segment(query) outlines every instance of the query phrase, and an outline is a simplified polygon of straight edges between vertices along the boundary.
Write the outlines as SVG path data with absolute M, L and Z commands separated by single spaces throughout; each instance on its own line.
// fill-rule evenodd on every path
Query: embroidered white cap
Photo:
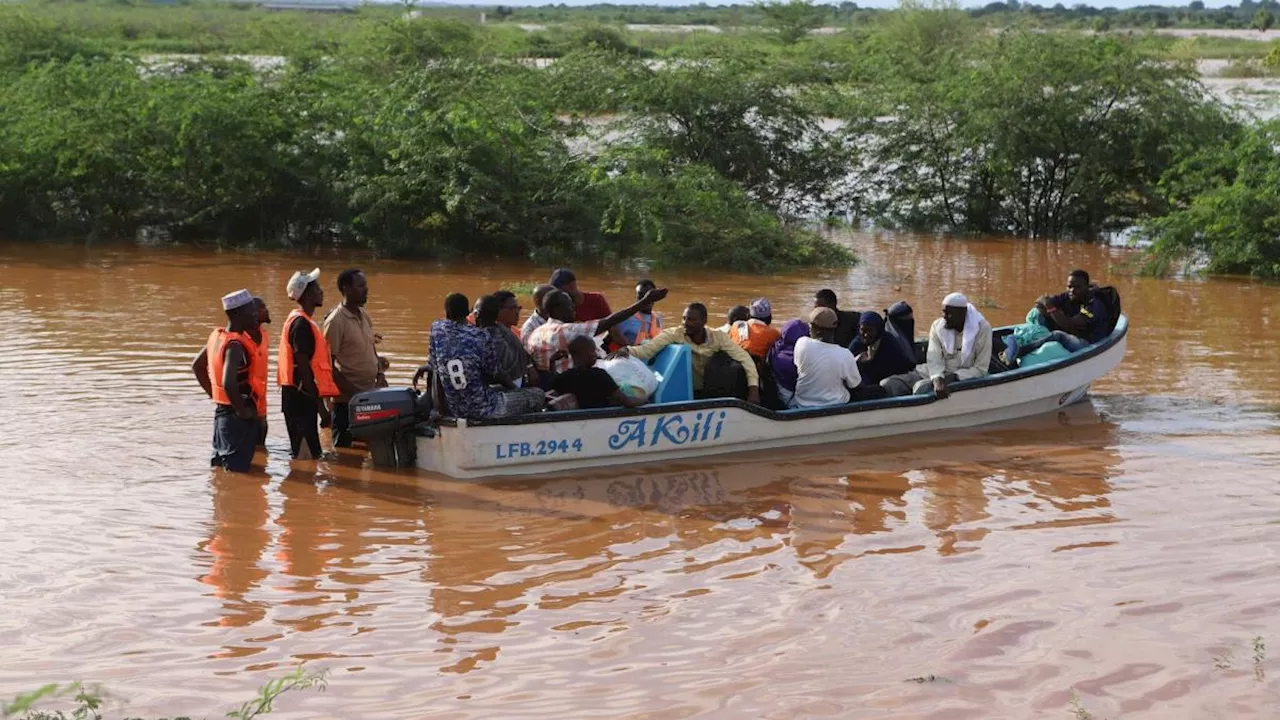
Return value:
M 221 297 L 224 311 L 230 311 L 253 303 L 253 296 L 247 289 L 241 289 Z
M 942 304 L 946 307 L 954 307 L 963 308 L 968 306 L 969 302 L 966 296 L 958 292 L 953 292 L 945 297 Z

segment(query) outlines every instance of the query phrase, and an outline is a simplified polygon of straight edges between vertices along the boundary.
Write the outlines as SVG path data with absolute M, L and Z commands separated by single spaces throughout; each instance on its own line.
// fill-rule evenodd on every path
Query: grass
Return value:
M 1250 642 L 1252 667 L 1254 677 L 1256 681 L 1261 682 L 1265 680 L 1266 643 L 1262 634 L 1252 638 Z M 1235 661 L 1235 649 L 1229 646 L 1220 654 L 1213 657 L 1214 670 L 1225 671 L 1232 669 Z
M 1238 79 L 1272 77 L 1277 75 L 1276 69 L 1269 67 L 1258 58 L 1237 58 L 1232 60 L 1219 72 L 1218 77 Z
M 103 707 L 109 697 L 100 686 L 74 682 L 67 684 L 50 684 L 17 696 L 12 702 L 0 702 L 0 719 L 33 720 L 103 720 Z M 275 702 L 287 692 L 314 689 L 323 691 L 327 684 L 328 670 L 308 671 L 300 665 L 291 674 L 270 681 L 260 687 L 256 696 L 224 716 L 238 720 L 253 720 L 271 712 Z M 38 704 L 68 699 L 74 706 L 69 710 L 49 710 L 37 708 Z M 190 718 L 182 717 L 162 720 L 190 720 Z M 127 718 L 124 720 L 143 720 L 140 718 Z
M 1071 699 L 1070 710 L 1075 720 L 1096 720 L 1096 716 L 1084 707 L 1081 703 L 1078 694 L 1073 691 Z

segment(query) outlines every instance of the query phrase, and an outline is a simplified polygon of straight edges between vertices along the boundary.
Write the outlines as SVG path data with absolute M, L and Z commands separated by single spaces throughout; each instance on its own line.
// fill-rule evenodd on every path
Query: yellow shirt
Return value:
M 648 362 L 668 345 L 675 344 L 689 345 L 691 351 L 693 387 L 700 390 L 703 386 L 703 374 L 708 359 L 717 352 L 724 351 L 734 360 L 744 367 L 749 387 L 759 387 L 759 375 L 754 361 L 749 353 L 737 344 L 725 332 L 706 327 L 707 340 L 702 344 L 695 344 L 688 338 L 684 326 L 680 325 L 666 329 L 653 338 L 641 345 L 628 347 L 629 355 Z
M 373 325 L 366 311 L 361 307 L 356 314 L 340 303 L 325 316 L 323 329 L 332 356 L 333 368 L 341 372 L 360 392 L 375 389 L 380 366 L 376 350 Z M 346 402 L 351 398 L 344 396 L 337 401 Z

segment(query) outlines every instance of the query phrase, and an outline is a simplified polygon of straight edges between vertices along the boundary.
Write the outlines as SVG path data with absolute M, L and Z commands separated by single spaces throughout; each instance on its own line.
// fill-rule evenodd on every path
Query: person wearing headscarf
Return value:
M 916 367 L 914 352 L 908 355 L 901 344 L 885 333 L 885 319 L 875 312 L 863 312 L 859 320 L 859 335 L 849 344 L 849 350 L 856 358 L 861 378 L 861 384 L 854 394 L 856 400 L 873 399 L 886 396 L 886 392 L 880 385 L 881 381 L 892 376 L 910 372 Z
M 886 312 L 885 334 L 902 348 L 906 356 L 914 359 L 918 357 L 915 342 L 915 327 L 913 310 L 907 302 L 900 301 L 890 305 Z
M 881 385 L 890 395 L 927 394 L 931 388 L 940 400 L 949 395 L 948 383 L 982 377 L 988 374 L 991 360 L 992 329 L 988 322 L 963 294 L 957 292 L 947 295 L 943 302 L 942 316 L 933 322 L 930 329 L 926 362 L 908 373 L 892 376 L 882 381 Z
M 794 395 L 798 374 L 794 358 L 795 345 L 800 338 L 809 336 L 809 325 L 804 319 L 794 319 L 784 324 L 781 329 L 781 336 L 770 349 L 766 357 L 777 385 L 779 399 L 784 407 L 788 405 Z

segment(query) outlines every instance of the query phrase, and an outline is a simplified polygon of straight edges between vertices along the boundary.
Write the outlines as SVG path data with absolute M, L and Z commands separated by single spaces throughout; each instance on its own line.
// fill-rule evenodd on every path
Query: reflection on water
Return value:
M 779 317 L 799 314 L 816 287 L 834 287 L 848 308 L 883 306 L 903 296 L 927 314 L 943 292 L 963 288 L 996 323 L 1019 320 L 1026 303 L 1080 265 L 1117 284 L 1134 321 L 1127 363 L 1095 386 L 1095 401 L 1060 413 L 978 430 L 492 482 L 460 482 L 416 472 L 374 472 L 352 451 L 329 463 L 289 465 L 282 421 L 278 421 L 252 475 L 237 478 L 206 469 L 210 408 L 187 371 L 229 281 L 261 291 L 281 317 L 288 306 L 280 289 L 300 259 L 265 255 L 0 246 L 15 330 L 0 347 L 0 383 L 8 403 L 0 418 L 0 548 L 4 612 L 0 622 L 0 695 L 76 678 L 106 683 L 138 715 L 213 715 L 247 697 L 259 683 L 304 659 L 334 671 L 327 693 L 282 700 L 283 717 L 1041 717 L 1065 713 L 1073 690 L 1097 717 L 1270 717 L 1276 672 L 1254 678 L 1249 640 L 1275 633 L 1277 565 L 1269 539 L 1280 505 L 1275 488 L 1280 390 L 1269 380 L 1280 334 L 1271 321 L 1279 291 L 1245 281 L 1156 281 L 1120 275 L 1123 252 L 1089 245 L 855 237 L 864 264 L 856 269 L 765 278 Z M 451 268 L 419 263 L 363 261 L 373 292 L 370 310 L 393 360 L 392 381 L 405 380 L 425 349 L 424 331 L 450 289 L 475 294 L 504 282 L 539 278 L 546 270 L 508 263 Z M 762 279 L 685 271 L 657 277 L 674 288 L 666 313 L 695 298 L 718 309 L 761 294 Z M 622 301 L 639 271 L 583 270 L 584 285 Z M 1214 659 L 1231 651 L 1240 667 L 1214 669 Z M 322 260 L 330 281 L 345 262 Z M 152 310 L 139 324 L 138 297 Z

